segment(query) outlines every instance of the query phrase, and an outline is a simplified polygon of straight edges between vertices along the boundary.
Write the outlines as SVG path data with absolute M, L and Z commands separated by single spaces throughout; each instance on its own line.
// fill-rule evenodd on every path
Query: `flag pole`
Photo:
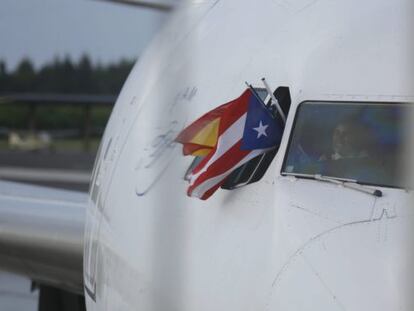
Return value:
M 276 107 L 284 123 L 286 123 L 286 117 L 279 103 L 279 102 L 274 95 L 270 87 L 265 79 L 266 78 L 263 78 L 261 79 L 267 91 L 271 98 L 272 102 Z
M 250 89 L 255 97 L 261 102 L 263 106 L 267 108 L 265 102 L 260 98 L 259 93 L 258 95 L 256 91 L 253 87 L 253 86 L 246 81 L 245 82 L 246 86 Z

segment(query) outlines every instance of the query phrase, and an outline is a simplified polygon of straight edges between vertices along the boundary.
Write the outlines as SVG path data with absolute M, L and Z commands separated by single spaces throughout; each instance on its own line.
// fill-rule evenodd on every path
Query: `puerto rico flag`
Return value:
M 279 146 L 283 130 L 283 124 L 275 119 L 256 93 L 248 88 L 240 97 L 208 112 L 183 130 L 178 136 L 175 141 L 183 144 L 183 154 L 203 157 L 202 159 L 189 175 L 189 186 L 187 194 L 193 197 L 197 197 L 203 200 L 208 199 L 225 181 L 228 176 L 236 169 L 257 156 Z

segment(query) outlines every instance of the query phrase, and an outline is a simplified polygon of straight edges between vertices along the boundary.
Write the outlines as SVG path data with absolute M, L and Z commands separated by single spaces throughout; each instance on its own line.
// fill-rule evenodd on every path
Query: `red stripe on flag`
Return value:
M 192 170 L 192 174 L 195 174 L 199 172 L 208 162 L 214 155 L 217 147 L 215 147 L 208 155 L 204 157 L 196 167 Z
M 208 112 L 195 121 L 183 130 L 177 137 L 174 141 L 181 143 L 187 143 L 191 141 L 194 136 L 212 121 L 220 117 L 219 136 L 233 123 L 244 114 L 247 110 L 250 97 L 252 95 L 250 90 L 248 89 L 238 98 L 220 106 L 211 111 Z
M 221 182 L 218 183 L 214 186 L 205 192 L 200 198 L 202 200 L 207 200 L 210 196 L 214 194 L 214 192 L 224 184 L 228 176 L 224 178 L 223 178 Z
M 250 150 L 242 150 L 240 149 L 242 142 L 241 139 L 225 153 L 208 167 L 207 170 L 197 177 L 193 184 L 188 188 L 188 192 L 191 196 L 192 191 L 196 188 L 201 184 L 207 180 L 213 178 L 222 174 L 229 170 L 239 163 L 245 156 L 251 152 Z
M 248 88 L 240 97 L 226 104 L 225 111 L 224 111 L 220 121 L 219 131 L 218 135 L 220 136 L 222 134 L 247 111 L 249 102 L 249 100 L 252 95 L 251 91 Z

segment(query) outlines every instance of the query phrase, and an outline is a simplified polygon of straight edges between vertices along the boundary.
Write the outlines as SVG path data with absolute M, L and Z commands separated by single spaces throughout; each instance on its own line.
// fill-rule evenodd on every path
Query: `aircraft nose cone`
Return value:
M 408 261 L 408 239 L 410 232 L 410 219 L 396 216 L 391 217 L 385 214 L 379 219 L 344 224 L 321 234 L 316 238 L 311 240 L 291 258 L 275 281 L 269 310 L 359 310 L 363 311 L 372 310 L 410 310 L 408 299 L 409 295 L 408 288 L 412 268 Z

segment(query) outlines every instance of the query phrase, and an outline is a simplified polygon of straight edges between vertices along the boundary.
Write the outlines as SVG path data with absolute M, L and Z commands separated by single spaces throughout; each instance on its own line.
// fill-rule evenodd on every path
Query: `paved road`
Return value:
M 54 152 L 40 151 L 36 152 L 14 151 L 10 151 L 0 150 L 0 166 L 9 167 L 18 167 L 62 169 L 85 170 L 91 170 L 95 159 L 95 154 L 91 153 L 58 152 Z
M 89 171 L 78 171 L 66 169 L 55 169 L 49 168 L 45 169 L 39 168 L 15 167 L 0 167 L 0 179 L 34 184 L 51 186 L 57 188 L 61 188 L 73 190 L 86 191 L 88 190 L 91 172 Z
M 89 176 L 93 166 L 95 154 L 91 153 L 81 153 L 61 152 L 57 153 L 47 152 L 34 152 L 12 151 L 0 151 L 0 179 L 15 181 L 65 189 L 83 191 L 87 192 L 89 185 Z

